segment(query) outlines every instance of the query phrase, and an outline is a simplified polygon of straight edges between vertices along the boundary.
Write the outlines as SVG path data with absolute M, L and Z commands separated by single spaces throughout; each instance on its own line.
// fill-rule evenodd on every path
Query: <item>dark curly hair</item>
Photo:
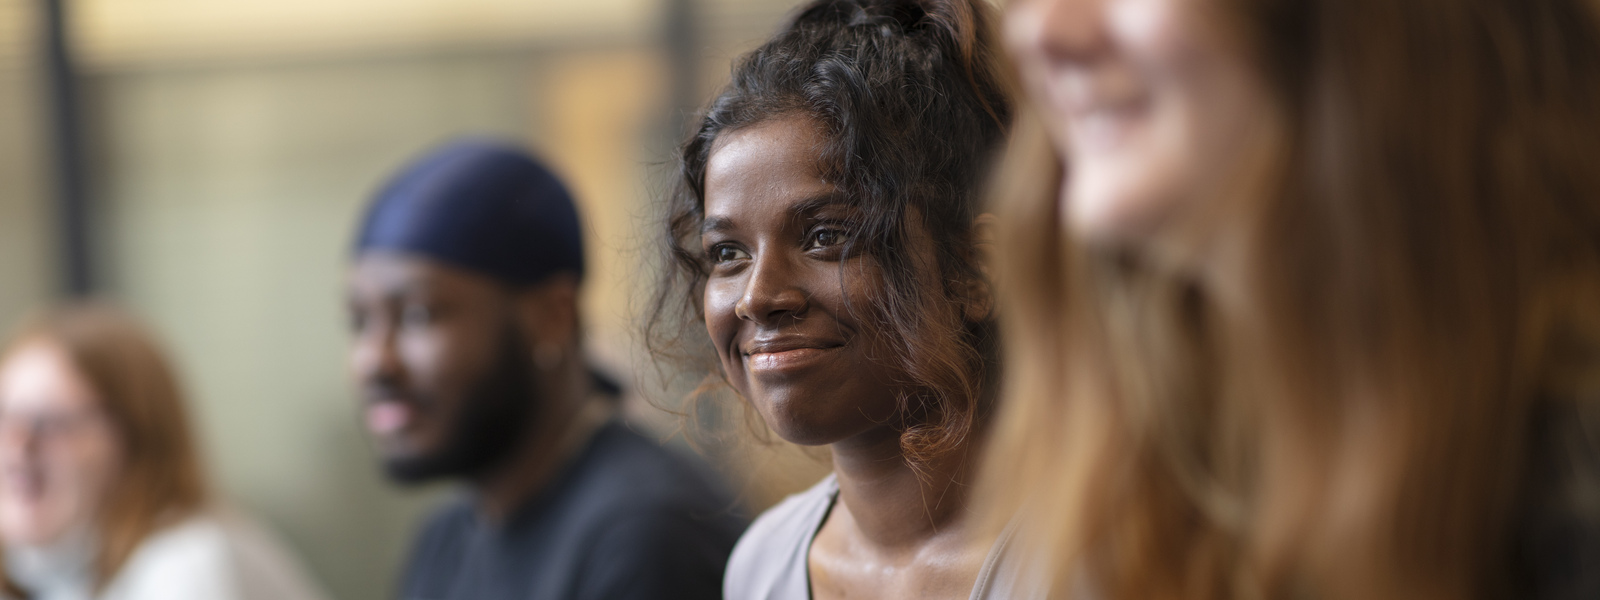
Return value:
M 804 115 L 820 125 L 826 140 L 819 159 L 823 177 L 863 213 L 844 251 L 872 254 L 882 266 L 885 293 L 869 307 L 855 307 L 891 339 L 896 351 L 886 359 L 920 391 L 901 399 L 905 423 L 900 445 L 913 465 L 962 446 L 991 401 L 997 350 L 992 315 L 974 321 L 963 314 L 976 290 L 987 290 L 972 229 L 981 207 L 981 189 L 992 155 L 1006 134 L 1012 110 L 999 60 L 993 10 L 985 0 L 816 0 L 799 8 L 776 36 L 735 63 L 730 84 L 713 101 L 693 135 L 681 146 L 675 188 L 665 199 L 664 266 L 645 333 L 652 355 L 667 356 L 692 328 L 682 328 L 691 318 L 704 316 L 700 300 L 709 271 L 699 241 L 704 214 L 705 172 L 717 136 L 775 118 Z M 939 288 L 931 290 L 917 271 L 916 258 L 894 249 L 908 247 L 908 219 L 917 217 L 936 247 Z

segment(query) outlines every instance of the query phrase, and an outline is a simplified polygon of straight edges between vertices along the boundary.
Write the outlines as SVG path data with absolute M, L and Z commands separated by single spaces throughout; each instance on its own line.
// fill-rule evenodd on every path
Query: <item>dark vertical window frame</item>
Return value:
M 81 75 L 73 56 L 66 0 L 39 0 L 43 72 L 46 80 L 47 108 L 50 114 L 50 131 L 53 169 L 52 178 L 57 235 L 58 269 L 58 285 L 62 294 L 71 297 L 87 296 L 97 291 L 93 261 L 92 206 L 86 158 L 84 117 L 80 97 Z

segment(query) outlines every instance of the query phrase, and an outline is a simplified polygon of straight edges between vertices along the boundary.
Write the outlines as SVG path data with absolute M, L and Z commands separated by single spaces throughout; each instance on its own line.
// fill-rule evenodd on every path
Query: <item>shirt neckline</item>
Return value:
M 799 556 L 800 566 L 804 575 L 806 600 L 814 600 L 809 562 L 810 552 L 816 538 L 838 501 L 839 489 L 836 473 L 830 473 L 822 483 L 827 499 Z M 969 600 L 982 600 L 989 590 L 1017 523 L 1013 520 L 991 545 L 986 555 L 969 596 Z

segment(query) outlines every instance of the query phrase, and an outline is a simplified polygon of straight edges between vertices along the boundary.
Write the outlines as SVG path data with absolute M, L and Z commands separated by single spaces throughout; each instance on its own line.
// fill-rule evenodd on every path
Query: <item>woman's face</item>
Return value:
M 836 195 L 836 189 L 822 179 L 817 163 L 823 138 L 814 122 L 801 116 L 771 120 L 721 135 L 710 156 L 705 177 L 705 217 L 701 240 L 710 271 L 703 298 L 707 329 L 729 382 L 783 439 L 806 445 L 830 444 L 877 432 L 885 433 L 897 407 L 896 373 L 885 364 L 890 352 L 866 315 L 884 285 L 880 264 L 869 254 L 845 255 L 843 245 L 859 218 L 859 210 Z
M 1094 242 L 1142 242 L 1176 219 L 1217 209 L 1218 197 L 1231 195 L 1255 181 L 1276 137 L 1275 105 L 1235 36 L 1228 36 L 1206 0 L 1015 0 L 1006 17 L 1006 44 L 1017 59 L 1030 100 L 1041 112 L 1053 142 L 1066 164 L 1061 211 L 1070 229 Z
M 120 466 L 121 444 L 93 389 L 54 342 L 34 341 L 19 347 L 0 364 L 0 540 L 7 545 L 35 546 L 49 543 L 75 528 L 91 524 Z

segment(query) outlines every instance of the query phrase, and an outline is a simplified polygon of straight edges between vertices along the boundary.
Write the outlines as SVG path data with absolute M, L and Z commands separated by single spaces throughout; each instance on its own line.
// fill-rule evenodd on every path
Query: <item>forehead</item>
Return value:
M 347 288 L 353 298 L 375 298 L 412 294 L 435 296 L 485 296 L 501 292 L 505 286 L 492 278 L 421 256 L 406 253 L 377 250 L 362 253 L 352 261 L 347 276 Z
M 98 403 L 93 389 L 63 350 L 50 340 L 36 339 L 24 343 L 8 354 L 0 365 L 0 402 L 7 410 L 28 409 L 87 409 Z
M 710 154 L 705 175 L 705 212 L 708 219 L 731 218 L 746 214 L 778 214 L 788 205 L 829 194 L 835 188 L 823 179 L 819 161 L 825 140 L 819 125 L 808 117 L 796 115 L 763 122 L 720 135 Z

